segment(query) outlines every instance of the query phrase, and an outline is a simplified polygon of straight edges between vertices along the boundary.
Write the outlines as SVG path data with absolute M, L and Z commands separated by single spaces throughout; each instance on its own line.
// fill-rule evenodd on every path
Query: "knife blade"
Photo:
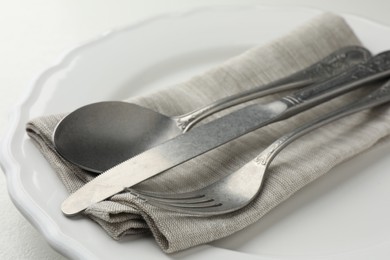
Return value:
M 61 206 L 62 212 L 69 217 L 79 213 L 91 205 L 106 199 L 132 186 L 191 159 L 210 150 L 220 146 L 232 140 L 266 125 L 289 117 L 352 90 L 365 83 L 382 78 L 390 75 L 390 52 L 384 52 L 375 56 L 365 63 L 357 65 L 345 72 L 331 79 L 303 89 L 279 100 L 264 105 L 256 104 L 248 106 L 190 131 L 142 153 L 121 163 L 105 172 L 86 184 L 66 199 Z

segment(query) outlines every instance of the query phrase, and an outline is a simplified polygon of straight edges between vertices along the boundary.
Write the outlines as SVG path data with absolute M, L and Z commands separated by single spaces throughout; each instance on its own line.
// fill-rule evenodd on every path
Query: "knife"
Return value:
M 117 165 L 96 177 L 68 197 L 61 206 L 62 212 L 68 216 L 76 215 L 91 205 L 104 200 L 132 186 L 180 164 L 243 135 L 271 123 L 285 119 L 326 101 L 352 90 L 365 83 L 386 77 L 390 74 L 390 51 L 378 54 L 364 63 L 359 64 L 333 78 L 298 91 L 279 100 L 266 104 L 254 104 L 241 109 L 192 130 L 144 152 Z

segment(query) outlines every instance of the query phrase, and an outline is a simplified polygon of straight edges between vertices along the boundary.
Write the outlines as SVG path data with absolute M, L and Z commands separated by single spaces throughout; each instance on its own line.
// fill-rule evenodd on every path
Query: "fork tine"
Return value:
M 234 208 L 233 208 L 228 205 L 220 203 L 221 204 L 211 204 L 205 205 L 202 207 L 192 207 L 188 205 L 180 206 L 173 204 L 166 204 L 157 202 L 153 200 L 149 200 L 148 202 L 152 205 L 164 209 L 171 211 L 182 213 L 187 215 L 192 216 L 204 217 L 216 215 L 228 213 L 236 210 L 242 207 Z
M 162 203 L 158 201 L 151 199 L 152 200 L 147 200 L 148 203 L 157 207 L 168 210 L 186 214 L 186 215 L 195 216 L 202 216 L 215 215 L 215 210 L 219 211 L 219 208 L 223 205 L 219 203 L 212 202 L 197 204 L 178 204 Z
M 208 203 L 212 201 L 213 201 L 213 199 L 205 197 L 197 198 L 179 199 L 173 199 L 155 198 L 143 195 L 140 196 L 143 197 L 146 199 L 158 201 L 162 203 L 166 203 L 185 204 L 193 204 Z
M 160 204 L 172 206 L 180 208 L 203 208 L 220 206 L 221 204 L 220 202 L 210 199 L 210 200 L 202 202 L 187 202 L 183 203 L 177 202 L 170 202 L 152 199 L 143 197 L 144 198 L 148 201 L 152 201 L 157 204 Z
M 180 199 L 168 198 L 161 198 L 165 194 L 159 193 L 140 192 L 131 189 L 127 189 L 127 191 L 136 196 L 158 207 L 181 212 L 182 211 L 188 211 L 187 213 L 193 209 L 210 208 L 214 208 L 222 205 L 214 200 L 203 195 L 190 196 L 186 193 L 178 194 L 184 197 Z M 149 196 L 144 194 L 152 194 L 155 196 Z M 171 198 L 173 194 L 167 194 L 165 195 L 170 195 Z M 188 192 L 193 193 L 194 192 Z
M 143 191 L 136 191 L 131 189 L 134 193 L 156 199 L 178 200 L 195 199 L 201 199 L 205 197 L 205 195 L 199 192 L 199 190 L 195 192 L 188 192 L 172 194 L 168 193 L 147 192 Z
M 207 205 L 213 202 L 213 199 L 206 196 L 206 195 L 199 192 L 199 193 L 190 192 L 186 193 L 173 194 L 153 193 L 136 191 L 132 190 L 129 190 L 129 192 L 143 199 L 147 200 L 151 200 L 155 201 L 159 203 L 170 204 L 174 204 L 178 206 L 189 204 L 197 204 L 198 207 L 201 207 L 203 205 Z

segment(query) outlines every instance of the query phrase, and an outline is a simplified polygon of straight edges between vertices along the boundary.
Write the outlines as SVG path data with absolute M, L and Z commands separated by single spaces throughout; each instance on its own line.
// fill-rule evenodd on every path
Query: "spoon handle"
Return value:
M 227 108 L 233 106 L 258 98 L 283 91 L 294 89 L 306 86 L 325 79 L 329 78 L 338 74 L 357 64 L 364 62 L 371 57 L 370 52 L 365 48 L 357 46 L 350 46 L 339 49 L 320 61 L 308 67 L 289 76 L 271 83 L 253 88 L 249 90 L 230 96 L 226 97 L 215 102 L 181 116 L 176 117 L 175 119 L 179 128 L 184 132 L 188 131 L 192 127 L 201 120 L 217 112 Z
M 322 82 L 313 86 L 310 86 L 296 92 L 279 100 L 288 106 L 283 117 L 289 117 L 316 105 L 337 96 L 352 90 L 357 86 L 373 81 L 389 77 L 390 73 L 390 51 L 385 51 L 373 57 L 366 62 L 359 64 L 335 77 Z
M 361 111 L 367 109 L 386 103 L 390 101 L 390 81 L 387 81 L 386 83 L 372 92 L 367 96 L 359 100 L 342 107 L 332 112 L 326 114 L 304 125 L 285 135 L 278 139 L 265 149 L 260 155 L 255 158 L 255 162 L 266 167 L 270 164 L 277 154 L 285 148 L 286 146 L 300 137 L 318 128 L 342 118 L 347 116 Z

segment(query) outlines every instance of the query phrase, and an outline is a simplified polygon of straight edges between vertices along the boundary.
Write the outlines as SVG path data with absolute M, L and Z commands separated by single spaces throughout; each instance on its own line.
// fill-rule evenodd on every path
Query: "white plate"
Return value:
M 38 116 L 70 111 L 87 103 L 113 99 L 120 99 L 154 90 L 183 80 L 246 50 L 252 46 L 265 43 L 287 32 L 322 12 L 305 8 L 283 8 L 252 6 L 239 8 L 224 7 L 210 8 L 159 16 L 126 28 L 107 33 L 66 53 L 57 63 L 42 73 L 33 83 L 27 95 L 11 114 L 10 121 L 11 126 L 3 141 L 1 157 L 10 195 L 15 204 L 28 220 L 32 222 L 56 250 L 70 258 L 93 259 L 127 259 L 141 257 L 145 259 L 168 259 L 173 257 L 163 254 L 151 237 L 137 237 L 118 242 L 114 241 L 96 224 L 86 219 L 68 219 L 62 215 L 59 206 L 68 195 L 53 171 L 26 135 L 24 128 L 27 121 Z M 368 259 L 390 259 L 390 210 L 389 206 L 390 190 L 390 176 L 386 170 L 390 168 L 388 156 L 390 149 L 388 145 L 375 149 L 346 163 L 304 189 L 267 215 L 258 223 L 230 237 L 211 244 L 198 247 L 173 255 L 174 258 L 196 259 L 216 257 L 252 259 Z M 385 50 L 390 44 L 390 29 L 358 17 L 350 15 L 343 15 L 367 47 L 374 52 Z

